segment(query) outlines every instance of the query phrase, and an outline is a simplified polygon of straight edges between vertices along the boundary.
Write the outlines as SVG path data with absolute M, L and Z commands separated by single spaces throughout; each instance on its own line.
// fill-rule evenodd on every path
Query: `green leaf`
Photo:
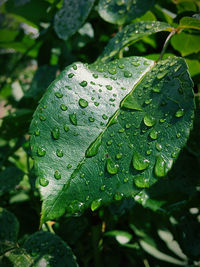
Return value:
M 24 174 L 21 170 L 13 166 L 10 166 L 8 167 L 0 173 L 0 195 L 2 195 L 8 192 L 16 187 L 22 179 Z
M 194 29 L 200 30 L 200 20 L 193 17 L 183 17 L 180 21 L 179 27 L 180 26 L 181 28 L 185 28 Z
M 24 266 L 28 267 L 32 267 L 33 261 L 30 255 L 28 254 L 27 254 L 26 250 L 20 248 L 17 248 L 10 250 L 5 253 L 4 255 L 0 256 L 1 267 L 6 267 L 10 266 L 19 267 Z M 47 266 L 45 265 L 44 265 L 45 267 Z M 38 266 L 37 264 L 36 266 Z
M 56 266 L 60 267 L 64 266 L 71 267 L 77 267 L 76 259 L 71 250 L 61 238 L 54 234 L 47 232 L 37 232 L 32 235 L 26 241 L 23 246 L 30 255 L 31 255 L 34 262 L 34 266 Z
M 200 39 L 200 35 L 195 34 L 191 34 L 183 32 L 182 32 L 179 34 L 174 35 L 171 39 L 171 43 L 174 49 L 180 52 L 182 56 L 186 56 L 192 54 L 192 53 L 196 53 L 200 51 L 200 45 L 199 47 Z
M 59 38 L 66 40 L 70 37 L 79 29 L 86 19 L 93 5 L 95 0 L 81 0 L 77 1 L 69 0 L 64 0 L 63 5 L 59 11 L 55 14 L 54 28 Z
M 19 229 L 19 223 L 17 219 L 14 214 L 0 207 L 0 255 L 4 253 L 7 249 L 10 249 L 14 247 L 15 246 L 14 244 L 17 240 L 18 233 Z
M 98 11 L 100 16 L 106 21 L 114 24 L 118 24 L 121 25 L 125 23 L 129 23 L 132 20 L 142 15 L 152 7 L 154 3 L 154 0 L 133 0 L 129 1 L 119 0 L 109 0 L 111 1 L 104 0 L 100 0 L 98 6 Z
M 149 187 L 165 175 L 171 168 L 176 156 L 187 140 L 192 123 L 194 104 L 191 80 L 184 60 L 180 58 L 170 58 L 159 63 L 138 57 L 131 57 L 118 60 L 105 64 L 84 65 L 80 63 L 67 67 L 50 87 L 42 99 L 35 113 L 31 126 L 31 140 L 32 154 L 35 161 L 35 169 L 38 176 L 38 185 L 43 200 L 42 211 L 42 222 L 61 216 L 65 212 L 77 215 L 90 206 L 93 211 L 105 203 L 136 195 L 141 188 Z M 82 104 L 83 100 L 88 105 Z
M 127 46 L 129 46 L 140 39 L 151 34 L 162 31 L 172 31 L 173 28 L 168 24 L 166 23 L 155 21 L 140 21 L 142 22 L 137 22 L 133 24 L 125 26 L 122 30 L 115 35 L 115 37 L 110 40 L 108 44 L 105 48 L 103 53 L 102 53 L 98 59 L 104 62 L 108 62 L 109 61 L 117 55 L 120 51 L 122 49 Z

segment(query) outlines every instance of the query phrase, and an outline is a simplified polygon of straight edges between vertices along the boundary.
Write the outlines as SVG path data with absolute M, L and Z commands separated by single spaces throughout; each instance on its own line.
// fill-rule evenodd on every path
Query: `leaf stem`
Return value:
M 92 226 L 92 239 L 93 251 L 94 261 L 94 265 L 95 267 L 99 267 L 104 266 L 101 263 L 101 259 L 100 255 L 99 246 L 100 237 L 101 233 L 99 225 L 94 225 L 96 226 Z
M 170 40 L 173 35 L 177 32 L 176 29 L 173 29 L 171 33 L 170 31 L 170 33 L 165 41 L 165 42 L 162 49 L 160 56 L 156 62 L 160 61 L 162 58 L 168 46 Z

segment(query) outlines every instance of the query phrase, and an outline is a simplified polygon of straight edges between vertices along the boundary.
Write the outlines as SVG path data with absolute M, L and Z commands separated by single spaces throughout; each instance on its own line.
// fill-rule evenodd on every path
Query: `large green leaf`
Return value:
M 100 56 L 98 60 L 105 62 L 109 61 L 113 58 L 119 53 L 121 49 L 132 44 L 142 38 L 157 32 L 164 31 L 171 31 L 174 29 L 168 24 L 163 22 L 155 21 L 142 21 L 129 25 L 125 26 L 121 31 L 116 34 L 114 38 L 113 37 L 105 48 L 103 53 Z
M 183 17 L 180 21 L 180 27 L 182 28 L 195 29 L 200 30 L 200 19 L 199 19 L 192 17 Z
M 92 7 L 95 0 L 81 0 L 77 1 L 69 0 L 64 0 L 63 5 L 59 11 L 55 14 L 54 28 L 57 34 L 60 38 L 65 40 L 72 36 L 81 26 L 86 19 Z
M 142 15 L 153 6 L 154 2 L 154 0 L 128 0 L 130 1 L 122 0 L 109 0 L 111 1 L 105 0 L 100 0 L 99 3 L 98 7 L 98 11 L 101 17 L 106 21 L 112 23 L 116 23 L 120 25 L 129 22 L 135 18 L 139 17 Z
M 192 83 L 184 60 L 180 58 L 170 58 L 159 63 L 139 57 L 131 57 L 118 60 L 105 64 L 84 65 L 80 63 L 67 67 L 51 85 L 42 99 L 34 115 L 31 126 L 32 137 L 31 142 L 32 154 L 35 160 L 35 169 L 38 176 L 38 185 L 43 200 L 42 213 L 42 222 L 51 219 L 61 216 L 65 211 L 69 214 L 78 214 L 90 206 L 93 211 L 102 204 L 128 197 L 134 196 L 142 188 L 149 187 L 170 170 L 180 150 L 187 140 L 192 123 L 194 105 L 192 87 Z

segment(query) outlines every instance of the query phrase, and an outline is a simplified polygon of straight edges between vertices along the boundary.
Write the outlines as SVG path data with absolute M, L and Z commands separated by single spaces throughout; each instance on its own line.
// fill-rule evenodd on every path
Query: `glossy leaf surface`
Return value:
M 153 21 L 147 21 L 143 22 L 137 22 L 136 23 L 125 26 L 121 31 L 116 34 L 114 38 L 113 37 L 105 48 L 103 53 L 100 55 L 99 60 L 106 62 L 110 60 L 116 56 L 120 51 L 122 49 L 125 47 L 130 45 L 137 41 L 143 37 L 150 35 L 157 32 L 164 31 L 171 31 L 173 28 L 168 24 L 163 22 Z
M 183 17 L 180 21 L 180 27 L 183 28 L 193 29 L 200 30 L 200 19 L 199 19 L 192 17 Z
M 135 18 L 139 17 L 142 15 L 153 6 L 154 2 L 154 0 L 132 0 L 128 1 L 120 0 L 109 0 L 111 1 L 105 0 L 100 0 L 99 3 L 98 7 L 98 11 L 101 17 L 106 21 L 112 23 L 121 25 L 129 22 Z
M 73 35 L 81 26 L 86 19 L 93 5 L 94 1 L 95 0 L 81 0 L 77 1 L 69 0 L 64 0 L 63 5 L 59 11 L 55 14 L 54 28 L 59 38 L 66 40 L 67 39 Z
M 80 63 L 67 67 L 50 87 L 42 99 L 34 115 L 31 127 L 32 136 L 31 140 L 32 154 L 35 160 L 35 167 L 38 177 L 38 184 L 43 201 L 42 214 L 42 222 L 61 216 L 65 211 L 70 215 L 77 215 L 90 206 L 93 211 L 105 203 L 136 195 L 142 188 L 149 187 L 159 179 L 166 175 L 187 140 L 192 123 L 193 110 L 194 106 L 192 88 L 192 82 L 188 74 L 186 65 L 183 59 L 177 58 L 170 58 L 154 65 L 154 61 L 136 57 L 131 57 L 124 59 L 116 60 L 107 64 L 96 64 L 89 66 Z

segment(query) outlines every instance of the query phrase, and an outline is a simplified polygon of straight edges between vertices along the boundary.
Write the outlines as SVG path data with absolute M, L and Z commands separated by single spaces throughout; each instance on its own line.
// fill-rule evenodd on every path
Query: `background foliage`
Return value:
M 200 208 L 199 204 L 200 176 L 200 104 L 199 91 L 200 65 L 199 61 L 200 55 L 199 15 L 200 3 L 195 0 L 139 1 L 109 0 L 86 0 L 76 1 L 70 0 L 2 0 L 0 4 L 0 62 L 2 67 L 0 71 L 0 207 L 0 266 L 140 266 L 200 266 Z M 29 142 L 29 129 L 33 114 L 39 101 L 49 85 L 63 69 L 74 62 L 93 63 L 107 62 L 115 58 L 142 56 L 149 60 L 158 60 L 169 31 L 174 28 L 178 29 L 171 38 L 164 58 L 171 56 L 183 57 L 186 61 L 193 81 L 196 106 L 194 118 L 194 125 L 187 143 L 181 151 L 173 167 L 167 175 L 150 188 L 143 189 L 135 198 L 122 199 L 117 195 L 114 202 L 93 211 L 89 208 L 80 216 L 70 217 L 67 213 L 55 220 L 44 222 L 39 232 L 39 226 L 41 207 L 40 195 L 38 191 Z M 144 29 L 142 25 L 149 25 L 150 21 L 153 27 Z M 126 64 L 128 59 L 119 59 Z

